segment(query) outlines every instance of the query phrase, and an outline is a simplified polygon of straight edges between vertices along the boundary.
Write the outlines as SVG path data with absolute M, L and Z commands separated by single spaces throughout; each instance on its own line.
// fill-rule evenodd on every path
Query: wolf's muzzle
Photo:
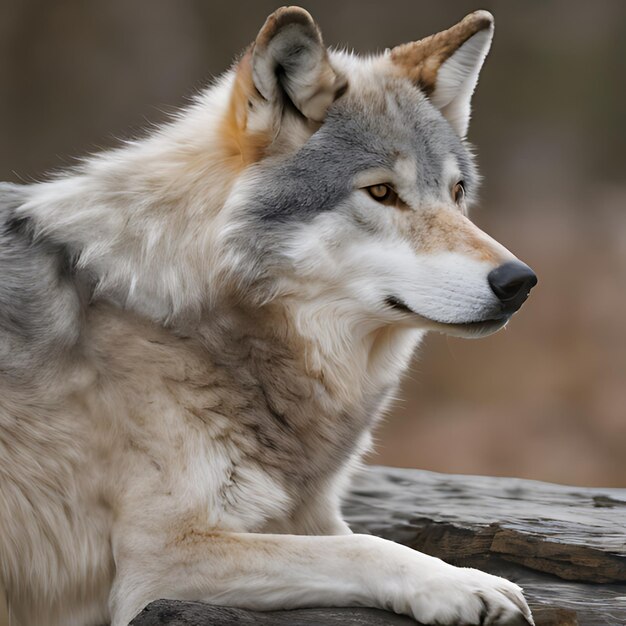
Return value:
M 519 261 L 513 261 L 504 264 L 491 271 L 488 276 L 488 281 L 492 290 L 500 301 L 503 313 L 508 314 L 512 314 L 520 308 L 527 298 L 531 290 L 537 283 L 537 277 L 530 267 Z

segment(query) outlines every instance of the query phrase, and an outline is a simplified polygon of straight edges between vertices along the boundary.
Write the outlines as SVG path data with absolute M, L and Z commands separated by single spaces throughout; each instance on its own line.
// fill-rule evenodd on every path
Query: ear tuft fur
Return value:
M 414 81 L 440 110 L 461 137 L 466 135 L 469 122 L 471 97 L 477 83 L 479 73 L 490 47 L 494 29 L 494 18 L 488 11 L 480 10 L 468 15 L 460 22 L 446 30 L 418 41 L 398 46 L 391 50 L 390 57 L 394 70 Z
M 286 95 L 296 108 L 307 118 L 318 122 L 323 120 L 328 108 L 345 86 L 345 79 L 332 68 L 319 29 L 308 12 L 298 7 L 283 7 L 270 15 L 259 33 L 253 46 L 252 61 L 252 70 L 254 83 L 258 91 L 267 101 L 281 105 L 283 99 Z

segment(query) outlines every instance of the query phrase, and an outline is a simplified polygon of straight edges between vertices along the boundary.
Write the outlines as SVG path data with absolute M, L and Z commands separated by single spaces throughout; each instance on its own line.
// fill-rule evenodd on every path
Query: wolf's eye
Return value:
M 369 194 L 373 198 L 378 201 L 383 201 L 387 199 L 391 195 L 391 191 L 390 187 L 384 184 L 377 184 L 379 185 L 374 185 L 367 188 Z
M 461 180 L 455 184 L 452 191 L 452 195 L 455 203 L 459 205 L 464 201 L 465 197 L 465 192 L 464 181 Z
M 398 198 L 397 194 L 389 184 L 378 184 L 371 186 L 365 188 L 369 195 L 378 202 L 385 204 L 395 204 Z

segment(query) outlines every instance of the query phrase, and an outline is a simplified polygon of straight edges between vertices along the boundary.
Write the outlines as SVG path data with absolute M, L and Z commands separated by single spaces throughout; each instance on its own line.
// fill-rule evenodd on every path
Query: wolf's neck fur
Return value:
M 241 172 L 241 164 L 223 132 L 233 77 L 230 72 L 219 83 L 199 96 L 196 102 L 173 121 L 145 139 L 130 142 L 118 149 L 89 158 L 74 171 L 29 188 L 29 197 L 19 210 L 21 216 L 31 218 L 37 234 L 66 246 L 78 266 L 94 279 L 96 293 L 160 322 L 199 311 L 215 290 L 221 225 L 225 219 L 225 202 Z
M 313 411 L 323 405 L 336 417 L 344 412 L 375 411 L 382 398 L 397 384 L 400 372 L 405 367 L 419 337 L 415 330 L 380 328 L 350 311 L 338 309 L 323 297 L 300 299 L 293 295 L 264 307 L 264 311 L 229 319 L 218 313 L 221 299 L 230 295 L 221 270 L 231 264 L 231 251 L 224 242 L 237 204 L 236 184 L 245 169 L 224 130 L 234 77 L 230 72 L 177 119 L 148 138 L 86 161 L 74 174 L 33 186 L 19 213 L 33 222 L 35 233 L 66 247 L 79 269 L 92 280 L 95 298 L 109 301 L 160 324 L 200 336 L 214 354 L 229 347 L 211 345 L 218 317 L 228 329 L 231 337 L 254 325 L 260 316 L 282 318 L 265 325 L 263 335 L 256 338 L 265 346 L 274 346 L 273 352 L 264 354 L 274 378 L 256 382 L 275 394 L 280 387 L 276 380 L 281 380 L 284 392 L 299 385 L 299 380 L 317 381 Z M 280 368 L 288 359 L 290 367 Z

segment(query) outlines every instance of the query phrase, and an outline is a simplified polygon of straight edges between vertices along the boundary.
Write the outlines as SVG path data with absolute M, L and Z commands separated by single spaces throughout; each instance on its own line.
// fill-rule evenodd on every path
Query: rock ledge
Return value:
M 626 623 L 626 489 L 594 489 L 571 487 L 518 479 L 446 475 L 423 471 L 372 466 L 358 477 L 344 507 L 345 516 L 354 531 L 379 535 L 441 558 L 456 565 L 476 567 L 509 578 L 523 587 L 538 626 L 616 626 Z M 151 604 L 133 620 L 132 626 L 191 626 L 272 625 L 279 626 L 346 625 L 351 626 L 416 625 L 413 620 L 376 609 L 307 609 L 261 613 L 192 602 L 161 600 Z

